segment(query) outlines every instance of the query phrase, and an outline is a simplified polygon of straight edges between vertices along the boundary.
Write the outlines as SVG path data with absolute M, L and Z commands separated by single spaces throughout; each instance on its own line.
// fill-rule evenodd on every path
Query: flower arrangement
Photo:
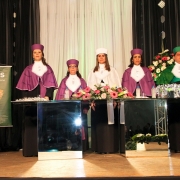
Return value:
M 125 88 L 120 88 L 122 87 L 116 88 L 118 87 L 111 87 L 111 89 L 108 85 L 104 86 L 99 85 L 95 85 L 95 87 L 96 88 L 92 89 L 88 87 L 87 87 L 84 89 L 79 90 L 78 92 L 72 95 L 72 99 L 76 99 L 85 100 L 91 99 L 95 100 L 99 99 L 110 99 L 127 98 L 133 98 L 133 97 L 132 93 L 128 92 L 129 91 Z
M 159 55 L 154 56 L 153 60 L 152 65 L 149 65 L 148 67 L 152 74 L 152 76 L 155 82 L 158 78 L 158 76 L 159 78 L 163 70 L 167 69 L 165 68 L 173 64 L 174 62 L 173 58 L 172 58 L 174 54 L 172 53 L 170 54 L 168 49 L 160 53 L 157 54 Z
M 153 136 L 149 133 L 145 135 L 143 134 L 137 134 L 132 137 L 132 141 L 136 142 L 137 143 L 145 143 L 149 144 L 151 142 L 157 142 L 160 146 L 162 141 L 163 142 L 168 143 L 168 138 L 167 134 L 158 134 L 154 136 Z

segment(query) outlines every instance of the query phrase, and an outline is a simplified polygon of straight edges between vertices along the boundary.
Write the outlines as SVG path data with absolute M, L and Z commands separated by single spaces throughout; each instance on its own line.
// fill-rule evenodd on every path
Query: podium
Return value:
M 72 101 L 62 101 L 42 102 L 38 102 L 37 105 L 38 132 L 38 160 L 61 159 L 83 158 L 82 136 L 84 132 L 82 128 L 82 121 L 83 123 L 82 114 L 82 109 L 85 101 L 76 101 L 70 100 Z
M 168 156 L 168 126 L 167 115 L 169 112 L 167 109 L 167 99 L 152 99 L 149 98 L 145 99 L 130 99 L 124 100 L 124 123 L 120 123 L 120 153 L 127 157 L 140 157 L 147 156 L 145 157 L 156 156 Z M 138 143 L 132 139 L 136 136 L 137 134 L 140 140 L 140 136 L 142 140 Z M 158 140 L 157 142 L 158 136 L 161 138 L 164 134 L 164 138 L 160 144 Z M 145 138 L 149 135 L 149 139 Z M 142 138 L 145 136 L 143 140 Z

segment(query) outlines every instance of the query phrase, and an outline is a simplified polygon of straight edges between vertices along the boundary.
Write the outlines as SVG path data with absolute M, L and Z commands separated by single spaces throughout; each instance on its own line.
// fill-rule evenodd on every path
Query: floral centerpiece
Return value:
M 161 74 L 163 70 L 164 70 L 169 66 L 173 64 L 174 62 L 173 58 L 172 58 L 174 54 L 172 53 L 170 54 L 168 49 L 160 53 L 157 54 L 159 55 L 154 56 L 153 60 L 152 65 L 149 65 L 148 67 L 152 74 L 152 76 L 155 82 L 158 78 L 158 76 L 159 78 Z
M 166 134 L 158 134 L 154 136 L 152 136 L 149 132 L 148 134 L 144 135 L 146 134 L 137 134 L 132 137 L 132 141 L 136 142 L 137 143 L 145 143 L 149 144 L 151 142 L 157 142 L 160 146 L 162 142 L 168 143 L 168 135 Z
M 132 93 L 128 92 L 129 91 L 125 88 L 118 87 L 109 87 L 108 85 L 104 86 L 99 85 L 95 85 L 95 87 L 96 88 L 92 89 L 89 87 L 87 87 L 84 89 L 79 90 L 78 92 L 72 95 L 72 99 L 88 100 L 90 99 L 94 100 L 109 99 L 128 98 L 133 98 L 133 97 Z

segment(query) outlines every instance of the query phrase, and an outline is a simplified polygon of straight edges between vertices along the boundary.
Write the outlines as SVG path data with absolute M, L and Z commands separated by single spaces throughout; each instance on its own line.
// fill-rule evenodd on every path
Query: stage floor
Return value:
M 145 177 L 154 176 L 158 177 L 167 176 L 180 176 L 180 153 L 173 153 L 168 157 L 136 157 L 126 158 L 118 154 L 97 154 L 90 151 L 83 154 L 84 158 L 82 159 L 60 160 L 50 160 L 38 161 L 38 157 L 23 157 L 21 151 L 13 152 L 0 152 L 0 177 L 37 177 L 45 178 L 66 177 L 76 178 L 79 177 L 116 177 Z

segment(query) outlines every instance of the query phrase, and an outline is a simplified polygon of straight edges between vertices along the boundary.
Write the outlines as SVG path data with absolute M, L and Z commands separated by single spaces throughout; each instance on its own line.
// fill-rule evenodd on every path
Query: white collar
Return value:
M 69 89 L 73 92 L 75 92 L 81 85 L 81 83 L 80 78 L 76 75 L 78 74 L 72 75 L 70 74 L 66 82 L 66 85 L 68 88 Z
M 105 64 L 99 64 L 99 68 L 98 71 L 95 71 L 95 75 L 98 79 L 102 80 L 107 76 L 109 75 L 109 71 L 105 69 Z
M 180 78 L 180 64 L 176 62 L 175 63 L 175 64 L 171 72 L 173 73 L 175 77 Z
M 99 69 L 105 69 L 105 64 L 99 64 Z
M 47 66 L 46 66 L 41 62 L 43 61 L 34 61 L 33 67 L 32 68 L 32 72 L 41 77 L 47 70 Z
M 130 76 L 137 82 L 139 82 L 145 75 L 145 74 L 141 66 L 139 65 L 134 65 L 131 71 L 131 75 Z

